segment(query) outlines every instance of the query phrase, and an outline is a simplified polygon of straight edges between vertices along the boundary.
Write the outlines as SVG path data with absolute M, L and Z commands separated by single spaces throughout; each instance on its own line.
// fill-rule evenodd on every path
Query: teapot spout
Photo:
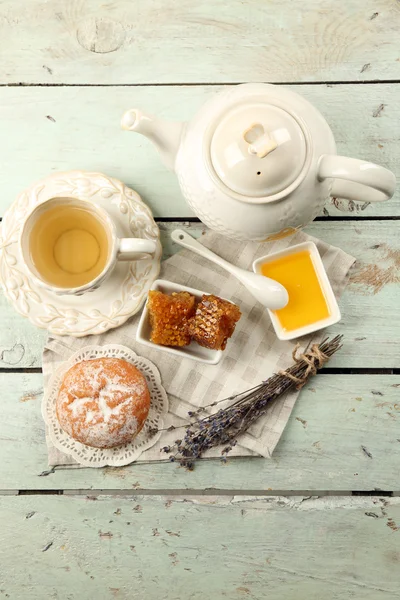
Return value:
M 162 161 L 169 169 L 174 170 L 175 161 L 181 139 L 184 123 L 180 122 L 166 121 L 158 118 L 150 114 L 146 114 L 137 109 L 131 109 L 124 114 L 121 121 L 121 128 L 127 130 L 137 132 L 149 138 L 155 145 L 160 154 Z

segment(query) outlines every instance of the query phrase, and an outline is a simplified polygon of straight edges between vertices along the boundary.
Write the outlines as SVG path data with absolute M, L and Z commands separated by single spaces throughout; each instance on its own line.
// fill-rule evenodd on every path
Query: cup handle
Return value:
M 118 242 L 117 259 L 123 261 L 134 261 L 148 258 L 156 252 L 156 244 L 154 241 L 150 240 L 135 238 L 120 238 Z
M 344 198 L 358 202 L 379 202 L 387 200 L 393 196 L 396 185 L 396 177 L 390 170 L 372 163 L 348 157 L 333 155 L 322 155 L 319 161 L 318 168 L 318 177 L 320 181 L 329 178 L 333 178 L 334 180 L 330 195 L 334 197 Z

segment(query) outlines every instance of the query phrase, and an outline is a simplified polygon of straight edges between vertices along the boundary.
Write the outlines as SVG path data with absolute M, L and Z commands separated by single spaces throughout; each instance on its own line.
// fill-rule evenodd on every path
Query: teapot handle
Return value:
M 369 162 L 347 157 L 335 155 L 322 155 L 319 161 L 318 168 L 318 177 L 320 181 L 329 178 L 335 179 L 330 194 L 332 196 L 360 202 L 379 202 L 387 200 L 393 196 L 396 185 L 396 177 L 391 171 L 383 167 Z

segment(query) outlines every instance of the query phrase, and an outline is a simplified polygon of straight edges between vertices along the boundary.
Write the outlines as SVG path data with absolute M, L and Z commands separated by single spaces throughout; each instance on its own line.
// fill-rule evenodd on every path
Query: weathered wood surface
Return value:
M 398 299 L 398 284 L 400 280 L 400 251 L 398 235 L 399 227 L 397 221 L 360 221 L 358 222 L 315 222 L 306 229 L 308 233 L 340 247 L 357 258 L 358 264 L 352 275 L 352 279 L 340 302 L 343 319 L 339 324 L 329 329 L 330 333 L 344 333 L 346 342 L 344 348 L 332 360 L 329 366 L 340 367 L 362 367 L 397 368 L 400 363 L 400 307 Z M 45 333 L 35 328 L 26 320 L 19 317 L 0 293 L 0 324 L 1 328 L 0 349 L 0 368 L 22 368 L 40 366 L 42 349 Z M 160 223 L 165 258 L 180 249 L 175 244 L 171 244 L 169 237 L 170 231 L 177 226 L 186 227 L 189 232 L 198 238 L 205 229 L 201 224 Z
M 272 460 L 249 459 L 201 461 L 192 474 L 169 463 L 136 464 L 122 469 L 48 469 L 43 420 L 39 411 L 43 385 L 41 373 L 0 373 L 3 416 L 0 420 L 0 599 L 107 599 L 186 600 L 235 598 L 297 600 L 379 600 L 400 598 L 399 552 L 400 498 L 356 497 L 235 497 L 233 493 L 330 492 L 400 489 L 399 401 L 400 375 L 319 375 L 303 390 Z M 336 137 L 339 153 L 382 163 L 400 176 L 400 101 L 399 2 L 394 0 L 336 0 L 219 2 L 180 0 L 112 0 L 105 2 L 65 0 L 0 1 L 0 147 L 1 175 L 0 217 L 22 188 L 50 173 L 75 168 L 102 171 L 119 178 L 138 190 L 158 217 L 193 217 L 182 197 L 173 174 L 166 171 L 148 140 L 120 131 L 121 113 L 134 105 L 172 119 L 187 119 L 224 84 L 246 81 L 294 82 L 292 89 L 304 95 L 325 115 Z M 398 224 L 394 221 L 314 223 L 307 231 L 356 255 L 359 263 L 341 303 L 343 322 L 329 331 L 345 333 L 346 345 L 329 366 L 392 368 L 400 366 L 398 284 L 400 280 Z M 44 334 L 16 315 L 0 293 L 0 369 L 40 367 Z M 391 202 L 373 205 L 327 204 L 325 216 L 399 217 L 400 191 Z M 177 250 L 167 240 L 173 224 L 161 225 L 166 257 Z M 164 496 L 162 490 L 196 492 L 197 496 Z M 188 229 L 198 237 L 204 228 L 196 223 Z M 44 490 L 63 490 L 65 495 L 40 495 Z M 35 495 L 14 496 L 18 490 L 36 490 Z M 229 495 L 206 496 L 213 489 Z M 109 497 L 98 496 L 96 490 L 107 490 Z M 20 83 L 41 85 L 20 88 Z
M 398 37 L 400 10 L 397 2 L 392 0 L 322 0 L 266 2 L 233 0 L 226 2 L 173 0 L 166 3 L 161 0 L 116 0 L 101 4 L 96 1 L 31 0 L 26 2 L 2 2 L 0 19 L 2 60 L 0 80 L 5 83 L 59 83 L 107 84 L 229 82 L 239 82 L 247 80 L 279 82 L 308 81 L 359 81 L 400 79 Z
M 44 427 L 40 409 L 43 386 L 41 374 L 2 373 L 0 377 L 3 417 L 0 421 L 1 460 L 0 465 L 0 490 L 37 489 L 70 489 L 185 490 L 216 489 L 250 491 L 298 491 L 398 490 L 400 477 L 400 446 L 399 439 L 400 405 L 399 397 L 400 375 L 317 375 L 301 393 L 286 429 L 271 459 L 256 458 L 232 459 L 225 466 L 218 460 L 201 461 L 191 473 L 171 463 L 135 464 L 126 468 L 88 469 L 57 468 L 54 472 L 48 472 Z
M 0 87 L 0 137 L 7 142 L 0 145 L 1 180 L 0 216 L 23 189 L 35 181 L 53 172 L 74 169 L 101 171 L 125 181 L 139 192 L 157 217 L 188 217 L 194 216 L 181 194 L 176 177 L 163 166 L 153 145 L 142 136 L 120 130 L 121 115 L 128 109 L 136 106 L 170 119 L 190 119 L 205 100 L 213 96 L 222 86 L 151 86 L 147 87 Z M 385 165 L 400 177 L 400 84 L 338 85 L 320 85 L 288 86 L 308 98 L 322 113 L 332 127 L 340 154 L 361 158 Z M 351 203 L 352 212 L 342 212 L 350 207 L 347 201 L 339 203 L 337 208 L 329 201 L 326 207 L 329 215 L 391 216 L 400 214 L 400 187 L 391 201 L 368 205 Z
M 393 600 L 400 597 L 399 541 L 400 531 L 400 498 L 304 498 L 182 497 L 100 497 L 91 499 L 65 496 L 20 497 L 0 497 L 0 521 L 2 525 L 0 592 L 4 598 L 39 600 L 44 598 L 87 600 L 98 597 L 105 600 L 159 600 L 241 599 L 318 600 L 324 597 L 334 600 Z

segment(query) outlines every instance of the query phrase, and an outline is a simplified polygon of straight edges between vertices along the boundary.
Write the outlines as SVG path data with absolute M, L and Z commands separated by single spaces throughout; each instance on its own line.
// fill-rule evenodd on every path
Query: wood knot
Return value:
M 82 47 L 94 53 L 109 53 L 118 50 L 124 42 L 126 33 L 122 24 L 109 18 L 101 18 L 93 17 L 81 21 L 77 30 L 77 40 Z
M 21 344 L 16 342 L 10 349 L 5 349 L 0 352 L 0 361 L 8 365 L 16 365 L 21 362 L 25 354 L 25 347 Z

